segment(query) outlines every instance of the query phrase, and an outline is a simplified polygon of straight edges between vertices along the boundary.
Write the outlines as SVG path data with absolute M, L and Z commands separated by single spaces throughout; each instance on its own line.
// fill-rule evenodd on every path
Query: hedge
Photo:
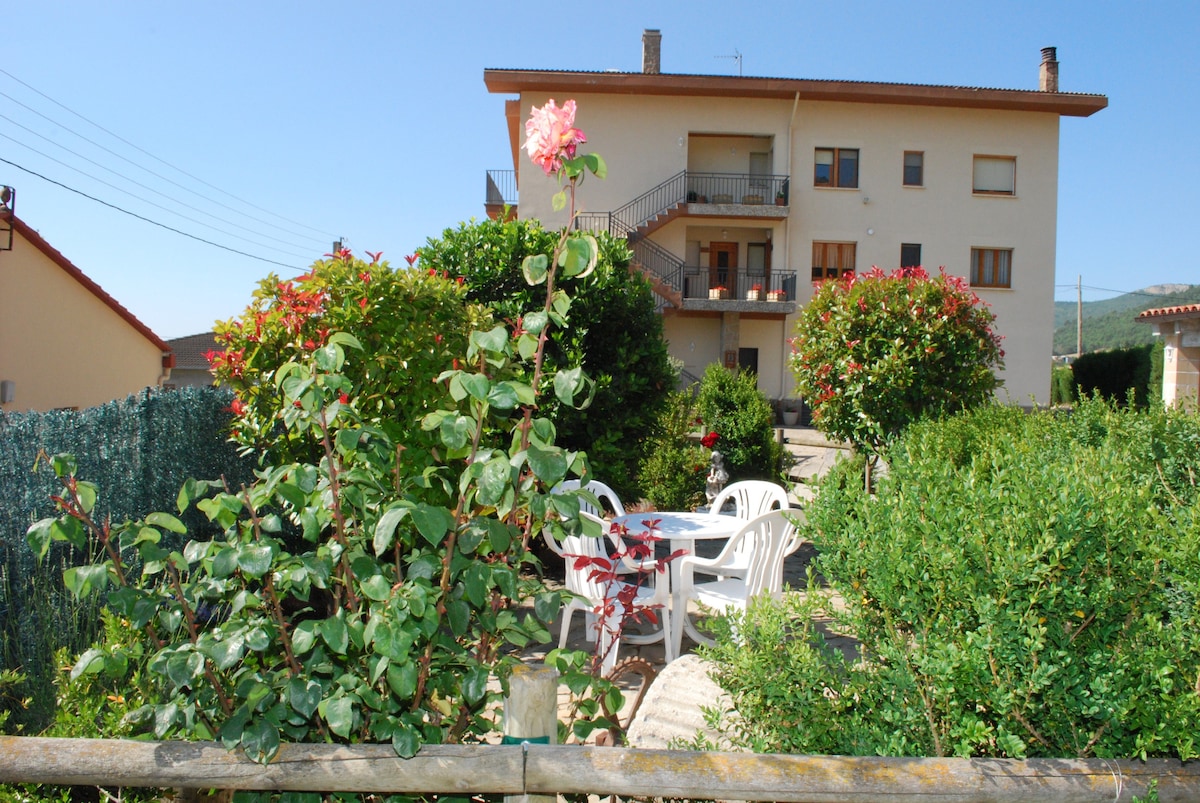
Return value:
M 38 567 L 24 537 L 30 523 L 54 513 L 50 496 L 56 490 L 54 474 L 46 466 L 33 470 L 39 454 L 73 453 L 79 461 L 79 476 L 97 484 L 101 492 L 97 515 L 115 520 L 142 516 L 154 510 L 173 510 L 181 484 L 190 476 L 209 479 L 225 476 L 234 487 L 252 478 L 252 462 L 240 456 L 225 439 L 231 393 L 215 388 L 185 388 L 166 391 L 152 390 L 82 411 L 64 410 L 0 414 L 0 669 L 19 669 L 27 678 L 17 695 L 34 698 L 28 711 L 12 697 L 0 699 L 0 712 L 11 711 L 10 728 L 22 724 L 28 730 L 43 724 L 53 707 L 53 652 L 59 645 L 79 649 L 89 644 L 99 624 L 94 610 L 70 600 L 62 590 L 61 571 L 81 558 L 67 550 L 54 551 L 45 565 Z M 188 525 L 203 533 L 207 522 L 193 510 Z

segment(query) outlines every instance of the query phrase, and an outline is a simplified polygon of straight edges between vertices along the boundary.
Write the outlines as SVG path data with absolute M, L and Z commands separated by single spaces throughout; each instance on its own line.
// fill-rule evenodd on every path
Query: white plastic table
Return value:
M 613 519 L 612 525 L 623 528 L 631 535 L 649 533 L 668 540 L 672 551 L 684 550 L 690 552 L 694 551 L 696 541 L 701 540 L 727 539 L 736 533 L 746 522 L 733 516 L 709 513 L 685 512 L 656 512 L 632 513 Z M 681 600 L 677 594 L 681 581 L 677 560 L 669 563 L 671 590 L 671 618 L 687 615 L 686 600 Z M 674 628 L 680 633 L 675 645 L 674 656 L 679 657 L 682 637 L 682 628 Z

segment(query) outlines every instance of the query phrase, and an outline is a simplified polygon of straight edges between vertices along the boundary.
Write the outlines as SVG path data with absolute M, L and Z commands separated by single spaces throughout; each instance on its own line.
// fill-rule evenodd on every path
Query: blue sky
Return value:
M 1057 271 L 1058 299 L 1074 300 L 1076 276 L 1082 275 L 1085 301 L 1165 282 L 1200 283 L 1194 254 L 1200 151 L 1195 145 L 1200 127 L 1200 5 L 1193 2 L 806 2 L 628 2 L 526 6 L 498 3 L 148 1 L 92 2 L 64 1 L 8 4 L 0 71 L 0 158 L 138 215 L 261 259 L 240 255 L 164 230 L 0 161 L 0 183 L 17 187 L 17 214 L 165 339 L 195 333 L 242 311 L 256 283 L 271 271 L 294 276 L 341 238 L 358 253 L 381 250 L 395 264 L 430 237 L 481 212 L 486 169 L 511 167 L 501 96 L 488 95 L 481 76 L 485 67 L 641 70 L 641 30 L 661 29 L 663 72 L 736 74 L 735 52 L 742 55 L 742 74 L 1036 89 L 1041 47 L 1057 46 L 1062 91 L 1107 94 L 1110 107 L 1089 118 L 1062 120 Z

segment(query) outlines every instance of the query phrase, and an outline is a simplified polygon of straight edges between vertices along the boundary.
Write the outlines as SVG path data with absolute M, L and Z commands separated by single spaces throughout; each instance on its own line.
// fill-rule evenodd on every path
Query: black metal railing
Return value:
M 778 294 L 776 300 L 795 301 L 797 288 L 797 272 L 789 270 L 772 270 L 768 273 L 760 269 L 714 268 L 703 266 L 682 266 L 683 293 L 684 299 L 700 299 L 745 300 L 770 301 L 772 294 Z M 757 292 L 757 298 L 750 297 L 753 292 Z
M 687 173 L 686 200 L 691 203 L 756 205 L 788 204 L 790 182 L 788 176 L 773 175 L 711 173 L 689 172 Z
M 594 232 L 612 232 L 611 213 L 605 212 L 600 213 L 596 212 L 577 212 L 574 222 L 574 228 L 580 230 Z
M 676 256 L 668 250 L 647 239 L 637 239 L 630 242 L 634 257 L 634 261 L 648 271 L 676 290 L 681 289 L 683 282 L 684 260 Z
M 708 297 L 708 286 L 700 294 L 700 268 L 685 268 L 683 260 L 666 250 L 637 236 L 637 228 L 683 203 L 737 204 L 788 204 L 789 178 L 784 176 L 745 174 L 701 173 L 681 171 L 618 209 L 608 213 L 584 212 L 577 214 L 573 225 L 578 229 L 589 231 L 606 231 L 629 239 L 636 261 L 671 287 L 683 291 L 684 297 Z M 756 283 L 763 285 L 762 297 L 765 301 L 768 289 L 785 290 L 788 300 L 795 300 L 795 273 L 789 271 L 790 287 L 768 287 L 768 281 L 785 276 L 785 272 L 773 271 L 770 277 L 760 276 L 759 281 L 746 283 L 747 290 Z M 689 282 L 697 288 L 695 296 L 689 293 Z M 512 171 L 489 171 L 489 189 L 492 174 Z M 727 288 L 733 297 L 739 297 L 734 288 Z
M 518 191 L 516 177 L 516 170 L 488 170 L 486 187 L 485 204 L 490 206 L 495 205 L 505 205 L 516 206 L 518 202 Z
M 625 237 L 635 231 L 638 227 L 686 200 L 686 191 L 687 171 L 682 171 L 663 182 L 611 213 L 611 232 Z

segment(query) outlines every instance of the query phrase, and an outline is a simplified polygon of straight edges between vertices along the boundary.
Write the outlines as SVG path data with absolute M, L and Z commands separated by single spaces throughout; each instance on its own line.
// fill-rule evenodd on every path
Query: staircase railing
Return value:
M 630 232 L 622 232 L 619 224 L 614 221 L 614 213 L 593 213 L 583 212 L 577 214 L 574 225 L 576 229 L 595 232 L 602 231 L 609 232 L 617 236 L 625 236 L 633 255 L 633 262 L 662 281 L 676 291 L 682 291 L 683 281 L 684 259 L 676 256 L 668 250 L 645 238 L 630 237 Z
M 629 241 L 634 255 L 634 261 L 676 291 L 681 291 L 683 286 L 683 273 L 685 260 L 676 256 L 666 249 L 647 239 L 642 238 Z
M 789 190 L 789 176 L 744 174 L 699 173 L 685 170 L 671 177 L 612 212 L 604 213 L 584 212 L 577 215 L 574 224 L 576 228 L 589 231 L 604 231 L 628 238 L 637 263 L 675 290 L 684 291 L 684 260 L 652 242 L 636 235 L 639 227 L 676 206 L 687 203 L 772 204 L 778 202 L 787 203 Z
M 611 233 L 627 236 L 632 233 L 645 222 L 673 207 L 686 201 L 687 170 L 675 175 L 639 196 L 611 213 Z

